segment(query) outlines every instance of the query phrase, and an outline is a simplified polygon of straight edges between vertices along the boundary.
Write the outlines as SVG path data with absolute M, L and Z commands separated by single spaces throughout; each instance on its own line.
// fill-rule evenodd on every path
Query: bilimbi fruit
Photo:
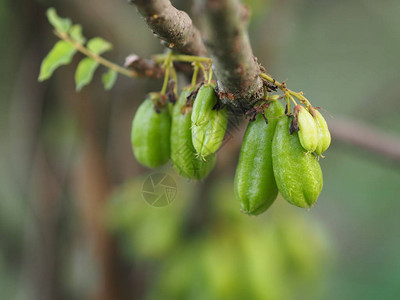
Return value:
M 306 108 L 301 105 L 296 105 L 292 115 L 290 111 L 285 113 L 282 106 L 274 96 L 270 96 L 261 104 L 250 112 L 263 112 L 265 118 L 269 122 L 264 122 L 262 115 L 258 115 L 253 123 L 249 123 L 244 138 L 235 177 L 235 193 L 240 203 L 241 211 L 251 215 L 257 215 L 266 210 L 275 200 L 278 191 L 289 203 L 302 208 L 309 208 L 315 204 L 322 190 L 323 184 L 323 177 L 318 158 L 330 146 L 331 138 L 326 121 L 320 113 L 309 104 Z
M 316 201 L 322 189 L 323 183 L 322 173 L 317 156 L 305 149 L 300 140 L 300 131 L 290 134 L 289 128 L 292 117 L 285 116 L 278 121 L 272 145 L 272 158 L 274 174 L 277 186 L 283 198 L 289 202 L 299 207 L 306 208 L 312 206 Z
M 191 119 L 192 123 L 192 142 L 197 154 L 201 159 L 205 160 L 207 156 L 211 155 L 217 151 L 221 145 L 226 131 L 228 120 L 227 110 L 226 107 L 221 107 L 216 95 L 215 92 L 215 84 L 204 84 L 199 90 L 194 101 Z
M 316 154 L 320 156 L 329 148 L 331 141 L 331 136 L 326 121 L 320 112 L 316 109 L 312 107 L 311 106 L 310 111 L 310 112 L 314 119 L 317 125 L 318 131 L 318 144 L 315 150 Z
M 298 123 L 298 135 L 301 144 L 306 151 L 313 152 L 317 148 L 319 139 L 318 132 L 317 124 L 312 116 L 304 107 L 300 105 L 296 105 L 294 109 L 294 113 L 295 117 L 293 121 Z
M 171 159 L 174 168 L 180 176 L 190 179 L 200 180 L 206 177 L 214 167 L 216 159 L 214 154 L 207 155 L 203 161 L 196 156 L 196 151 L 192 143 L 192 133 L 191 129 L 192 123 L 191 119 L 192 113 L 192 104 L 189 98 L 193 93 L 196 87 L 190 87 L 182 90 L 180 95 L 173 109 L 171 132 Z
M 170 155 L 170 137 L 171 119 L 167 105 L 161 101 L 159 94 L 155 93 L 150 93 L 144 102 L 139 106 L 132 123 L 131 139 L 133 152 L 138 162 L 147 167 L 152 168 L 158 167 L 168 162 Z
M 279 118 L 284 115 L 284 109 L 282 105 L 279 101 L 271 101 L 265 115 L 268 121 L 267 125 L 261 113 L 256 117 L 255 121 L 249 123 L 243 139 L 239 160 L 236 170 L 234 184 L 235 194 L 240 203 L 241 211 L 250 215 L 257 215 L 268 209 L 275 200 L 278 193 L 278 189 L 274 177 L 272 161 L 272 144 L 275 131 Z

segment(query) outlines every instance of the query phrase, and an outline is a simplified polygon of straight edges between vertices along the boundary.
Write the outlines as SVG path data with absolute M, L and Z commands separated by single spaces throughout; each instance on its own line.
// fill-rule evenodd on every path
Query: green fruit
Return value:
M 218 150 L 222 143 L 226 130 L 228 118 L 227 117 L 227 111 L 225 107 L 224 109 L 217 111 L 213 111 L 211 112 L 209 121 L 202 126 L 192 125 L 192 142 L 197 152 L 197 154 L 202 160 L 209 155 L 214 153 Z
M 273 203 L 277 196 L 278 191 L 274 177 L 272 162 L 272 142 L 274 135 L 275 129 L 279 119 L 278 117 L 284 115 L 284 109 L 282 105 L 279 101 L 273 101 L 266 112 L 266 116 L 269 121 L 267 126 L 262 115 L 258 115 L 255 121 L 249 123 L 243 140 L 234 182 L 235 194 L 240 203 L 242 212 L 252 215 L 257 215 L 265 211 Z
M 192 107 L 186 105 L 187 98 L 193 90 L 193 88 L 182 90 L 178 100 L 174 107 L 171 128 L 171 160 L 176 171 L 183 177 L 191 179 L 200 180 L 204 178 L 208 175 L 215 165 L 215 154 L 212 154 L 206 157 L 205 160 L 201 160 L 195 155 L 196 151 L 192 143 L 191 121 L 192 111 Z
M 274 135 L 272 147 L 272 158 L 274 174 L 277 186 L 282 196 L 289 202 L 299 207 L 310 207 L 317 199 L 322 189 L 323 181 L 322 172 L 317 157 L 312 153 L 304 151 L 299 139 L 297 131 L 291 135 L 289 129 L 291 118 L 285 117 L 279 120 Z
M 314 119 L 310 113 L 301 105 L 297 105 L 294 110 L 298 123 L 299 130 L 298 134 L 300 142 L 304 149 L 310 152 L 314 152 L 317 147 L 319 139 L 318 136 L 318 130 L 317 125 Z
M 148 98 L 140 105 L 133 120 L 131 136 L 132 146 L 134 155 L 139 162 L 143 165 L 152 168 L 158 167 L 164 164 L 169 160 L 170 154 L 170 137 L 171 119 L 167 107 L 161 107 L 160 103 L 158 103 L 159 98 L 155 94 L 150 94 Z M 155 109 L 156 104 L 158 112 Z
M 203 125 L 210 119 L 210 115 L 214 106 L 217 102 L 217 98 L 215 94 L 215 84 L 203 84 L 200 88 L 197 94 L 194 102 L 192 115 L 191 118 L 193 124 L 197 126 Z
M 321 156 L 323 152 L 324 152 L 329 148 L 331 141 L 331 136 L 326 121 L 322 115 L 319 111 L 313 108 L 311 110 L 311 114 L 312 114 L 315 120 L 317 125 L 318 131 L 319 140 L 318 145 L 315 151 L 317 154 Z
M 218 101 L 214 91 L 214 85 L 203 85 L 199 90 L 193 105 L 193 110 L 191 118 L 192 124 L 192 143 L 197 152 L 197 154 L 201 159 L 205 159 L 207 156 L 216 152 L 222 143 L 226 130 L 228 119 L 226 108 L 220 109 L 216 109 L 217 101 Z

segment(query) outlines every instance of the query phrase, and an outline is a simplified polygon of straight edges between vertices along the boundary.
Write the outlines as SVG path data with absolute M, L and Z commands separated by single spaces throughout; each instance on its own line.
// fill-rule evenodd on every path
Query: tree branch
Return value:
M 379 131 L 365 124 L 340 118 L 329 120 L 328 123 L 333 139 L 353 146 L 356 146 L 394 161 L 400 162 L 400 140 L 398 137 L 389 135 Z
M 239 108 L 243 112 L 247 110 L 259 99 L 263 96 L 263 85 L 259 76 L 260 69 L 256 59 L 254 58 L 247 31 L 246 25 L 248 17 L 248 9 L 236 0 L 200 0 L 200 9 L 203 13 L 205 34 L 205 43 L 213 61 L 216 75 L 218 79 L 218 87 L 220 95 L 226 103 L 232 104 L 235 108 Z
M 176 51 L 181 53 L 199 56 L 203 56 L 207 53 L 199 31 L 193 26 L 191 18 L 184 12 L 176 9 L 169 0 L 129 0 L 130 3 L 135 4 L 140 14 L 144 17 L 146 22 L 155 35 L 164 42 L 165 46 Z
M 127 68 L 132 69 L 139 75 L 154 78 L 161 78 L 163 77 L 165 73 L 165 69 L 163 69 L 160 65 L 156 64 L 153 60 L 150 60 L 142 58 L 135 54 L 130 54 L 125 60 L 124 67 Z

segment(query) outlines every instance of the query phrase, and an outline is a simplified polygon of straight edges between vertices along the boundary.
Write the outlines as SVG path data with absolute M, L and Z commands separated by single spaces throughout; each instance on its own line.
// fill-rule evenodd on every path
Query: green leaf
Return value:
M 39 77 L 39 81 L 43 81 L 51 77 L 54 71 L 59 67 L 63 65 L 66 65 L 70 63 L 74 55 L 77 51 L 73 46 L 73 45 L 65 41 L 58 41 L 47 55 L 42 62 Z
M 62 18 L 58 16 L 56 11 L 55 8 L 49 8 L 46 13 L 49 21 L 52 26 L 58 31 L 66 34 L 71 26 L 71 20 L 67 18 Z
M 117 72 L 111 69 L 109 69 L 109 71 L 103 74 L 102 77 L 102 81 L 104 85 L 105 90 L 110 90 L 114 85 L 116 81 L 117 77 Z
M 92 59 L 87 57 L 87 58 L 82 59 L 78 66 L 75 74 L 76 90 L 79 91 L 85 86 L 89 84 L 91 81 L 93 77 L 93 75 L 95 71 L 99 65 L 97 62 Z
M 84 44 L 86 40 L 86 39 L 82 34 L 82 29 L 81 25 L 77 24 L 75 25 L 74 25 L 70 28 L 69 33 L 70 37 L 76 42 L 80 44 Z
M 103 53 L 112 49 L 112 44 L 102 38 L 98 37 L 94 37 L 96 38 L 92 38 L 87 44 L 87 47 L 90 51 L 100 55 Z

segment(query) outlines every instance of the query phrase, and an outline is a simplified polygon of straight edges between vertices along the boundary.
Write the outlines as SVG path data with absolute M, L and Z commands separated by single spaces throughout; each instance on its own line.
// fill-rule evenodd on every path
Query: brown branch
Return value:
M 131 54 L 125 58 L 124 67 L 128 69 L 133 70 L 137 76 L 141 77 L 156 78 L 162 78 L 165 74 L 165 69 L 162 65 L 158 64 L 155 59 L 145 59 L 135 54 Z M 188 80 L 190 79 L 193 72 L 193 68 L 190 64 L 177 61 L 173 63 L 175 69 L 183 73 L 188 76 Z
M 185 12 L 175 9 L 169 0 L 129 0 L 129 2 L 135 4 L 140 14 L 144 17 L 146 22 L 155 35 L 164 42 L 165 46 L 178 52 L 192 55 L 203 56 L 206 54 L 206 50 L 201 38 L 200 32 L 194 26 L 190 17 Z
M 153 78 L 161 78 L 164 76 L 165 70 L 161 66 L 157 64 L 152 60 L 150 60 L 142 58 L 135 54 L 132 54 L 125 58 L 124 68 L 128 68 L 133 70 L 140 76 L 141 76 Z
M 225 102 L 230 103 L 235 107 L 241 109 L 243 112 L 249 109 L 263 95 L 262 82 L 259 77 L 260 69 L 256 59 L 254 58 L 247 31 L 246 25 L 248 17 L 248 9 L 236 0 L 202 0 L 200 4 L 200 9 L 203 13 L 204 18 L 205 40 L 206 45 L 213 61 L 215 72 L 218 79 L 218 86 L 220 94 Z
M 399 137 L 389 135 L 365 124 L 340 118 L 341 119 L 336 118 L 328 121 L 329 128 L 332 134 L 333 139 L 350 145 L 359 147 L 370 152 L 384 157 L 394 161 L 400 161 L 400 141 Z

